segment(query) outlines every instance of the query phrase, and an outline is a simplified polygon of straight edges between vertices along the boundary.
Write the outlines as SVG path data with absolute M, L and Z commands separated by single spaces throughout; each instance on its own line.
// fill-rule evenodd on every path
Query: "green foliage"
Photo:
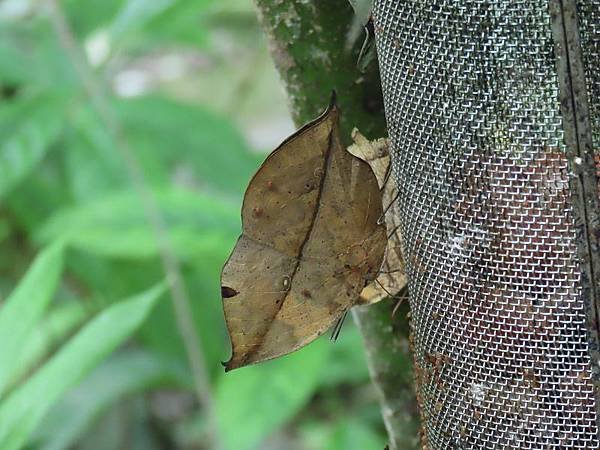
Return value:
M 318 414 L 324 414 L 320 445 L 343 450 L 349 441 L 379 444 L 381 432 L 368 421 L 354 434 L 343 425 L 357 419 L 350 410 L 343 421 L 329 419 L 342 409 L 363 408 L 354 388 L 369 386 L 358 330 L 347 324 L 335 346 L 324 339 L 291 356 L 224 375 L 220 362 L 228 358 L 229 347 L 222 315 L 219 280 L 220 268 L 239 235 L 241 194 L 264 156 L 248 144 L 248 130 L 277 136 L 259 147 L 273 147 L 289 129 L 271 131 L 270 123 L 288 115 L 250 0 L 67 0 L 59 2 L 81 55 L 91 66 L 92 82 L 103 86 L 111 124 L 98 113 L 74 64 L 44 9 L 32 7 L 21 15 L 0 18 L 0 300 L 0 448 L 80 449 L 104 448 L 202 448 L 209 422 L 194 400 L 191 375 L 170 299 L 159 300 L 164 287 L 151 288 L 165 279 L 153 226 L 123 158 L 123 149 L 130 151 L 162 216 L 192 301 L 192 318 L 198 332 L 224 450 L 261 448 L 266 441 L 293 429 L 302 450 L 312 448 L 302 429 Z M 185 400 L 174 409 L 183 410 L 176 418 L 163 418 L 172 405 L 159 402 L 158 409 L 149 407 L 153 393 L 176 389 Z M 119 95 L 118 81 L 131 74 L 144 76 L 142 93 L 133 97 Z M 341 406 L 337 390 L 348 389 L 349 405 Z M 117 442 L 124 431 L 131 432 L 132 445 Z M 98 429 L 112 440 L 99 440 Z
M 22 379 L 26 378 L 27 374 L 35 370 L 37 364 L 66 340 L 88 318 L 89 314 L 80 302 L 64 302 L 48 309 L 46 316 L 36 324 L 35 328 L 30 331 L 23 345 L 18 358 L 12 360 L 9 385 L 15 385 Z
M 142 0 L 128 0 L 124 5 L 110 26 L 110 33 L 113 40 L 121 41 L 126 37 L 136 37 L 138 42 L 142 42 L 148 45 L 154 43 L 174 43 L 198 45 L 203 43 L 206 39 L 206 34 L 201 26 L 202 14 L 213 0 L 156 0 L 152 1 Z
M 327 341 L 319 340 L 312 345 L 287 357 L 236 371 L 223 378 L 217 388 L 216 394 L 220 431 L 226 442 L 227 448 L 243 450 L 254 449 L 267 436 L 288 420 L 307 402 L 318 383 L 319 375 L 326 367 L 328 350 Z M 247 401 L 239 402 L 240 397 Z
M 342 449 L 346 450 L 383 449 L 385 446 L 385 439 L 371 427 L 365 424 L 364 418 L 360 418 L 349 416 L 343 416 L 333 423 L 312 423 L 303 429 L 308 444 L 308 448 L 316 450 L 335 450 Z
M 62 246 L 57 244 L 40 254 L 20 284 L 7 299 L 0 310 L 0 342 L 3 342 L 3 347 L 0 353 L 0 397 L 4 391 L 9 380 L 13 369 L 13 361 L 18 360 L 25 346 L 25 340 L 41 317 L 51 300 L 62 272 Z
M 120 398 L 167 384 L 174 384 L 189 387 L 191 381 L 181 367 L 159 358 L 155 355 L 141 350 L 125 350 L 110 358 L 97 368 L 79 385 L 54 406 L 41 425 L 34 441 L 37 447 L 43 450 L 56 450 L 69 448 L 77 443 L 77 439 L 87 431 L 98 416 L 105 412 Z
M 168 173 L 179 167 L 186 167 L 193 171 L 194 181 L 210 190 L 215 190 L 239 195 L 244 189 L 262 158 L 251 154 L 239 131 L 227 120 L 204 108 L 170 100 L 164 97 L 154 96 L 145 96 L 116 104 L 116 110 L 127 130 L 127 135 L 131 145 L 138 153 L 141 159 L 151 149 L 155 151 L 159 166 Z
M 44 416 L 47 411 L 67 389 L 73 386 L 107 355 L 126 339 L 141 324 L 160 295 L 164 291 L 164 287 L 158 286 L 136 297 L 115 304 L 98 315 L 79 332 L 30 378 L 8 395 L 0 404 L 0 448 L 9 450 L 20 448 L 27 440 L 38 423 Z M 20 320 L 14 309 L 6 313 L 15 323 Z
M 39 231 L 38 237 L 41 242 L 48 242 L 62 237 L 76 248 L 98 255 L 117 258 L 134 258 L 138 259 L 156 256 L 158 252 L 155 234 L 150 225 L 141 200 L 135 192 L 126 191 L 109 194 L 97 200 L 56 212 Z M 171 242 L 177 254 L 184 260 L 189 259 L 201 254 L 210 257 L 214 255 L 222 256 L 222 250 L 236 235 L 239 228 L 239 213 L 231 202 L 219 201 L 209 196 L 180 189 L 155 191 L 155 197 L 169 229 Z
M 27 99 L 0 108 L 0 175 L 0 200 L 4 196 L 25 177 L 34 170 L 57 139 L 62 126 L 61 116 L 56 114 L 61 109 L 57 100 L 46 96 L 38 96 L 31 99 Z
M 343 334 L 343 338 L 336 342 L 331 351 L 331 355 L 327 365 L 327 370 L 321 380 L 322 385 L 331 387 L 343 384 L 358 384 L 368 382 L 369 375 L 364 353 L 356 350 L 362 347 L 362 338 L 357 328 L 345 323 Z M 350 322 L 350 318 L 346 318 L 346 321 Z M 348 370 L 351 366 L 353 370 Z

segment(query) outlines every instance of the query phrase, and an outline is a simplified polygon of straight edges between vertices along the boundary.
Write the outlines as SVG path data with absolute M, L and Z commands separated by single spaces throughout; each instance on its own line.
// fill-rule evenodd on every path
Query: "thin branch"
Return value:
M 52 23 L 62 45 L 77 73 L 92 104 L 112 139 L 125 164 L 128 175 L 143 204 L 144 211 L 157 239 L 159 255 L 169 286 L 178 329 L 181 335 L 193 377 L 195 390 L 198 400 L 208 419 L 212 448 L 222 448 L 219 443 L 214 404 L 198 332 L 192 319 L 189 296 L 182 276 L 179 262 L 171 244 L 167 225 L 154 196 L 147 184 L 142 170 L 124 135 L 121 125 L 115 118 L 102 85 L 89 67 L 60 6 L 56 0 L 47 0 Z
M 384 421 L 390 440 L 389 448 L 395 450 L 415 450 L 419 448 L 418 435 L 419 424 L 412 369 L 412 359 L 409 352 L 407 312 L 408 308 L 407 302 L 399 306 L 399 311 L 393 317 L 395 306 L 389 298 L 376 304 L 367 306 L 359 306 L 352 309 L 353 318 L 359 326 L 365 343 L 365 348 L 369 369 L 380 399 Z

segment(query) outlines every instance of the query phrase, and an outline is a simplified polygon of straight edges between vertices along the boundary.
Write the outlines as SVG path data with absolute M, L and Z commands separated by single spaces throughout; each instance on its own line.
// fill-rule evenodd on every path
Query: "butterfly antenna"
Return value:
M 384 271 L 386 270 L 381 270 L 380 269 L 379 274 L 391 274 L 400 272 L 404 272 L 404 269 L 393 269 L 395 270 L 390 270 Z
M 337 341 L 337 340 L 339 336 L 345 319 L 347 314 L 346 310 L 343 315 L 336 323 L 330 337 L 330 340 L 334 342 Z
M 387 238 L 388 240 L 397 233 L 397 232 L 400 227 L 400 225 L 399 225 L 395 227 L 389 234 Z
M 397 311 L 399 308 L 404 302 L 405 297 L 403 296 L 398 298 L 394 307 L 392 310 L 391 315 L 392 319 L 396 315 Z
M 381 192 L 383 192 L 385 188 L 391 177 L 392 172 L 392 168 L 391 164 L 388 164 L 382 185 L 380 189 Z
M 386 293 L 390 298 L 395 298 L 395 296 L 388 291 L 378 279 L 375 279 L 375 281 Z
M 398 192 L 394 197 L 390 203 L 384 210 L 377 222 L 379 224 L 383 223 L 385 216 L 389 210 L 398 199 L 400 194 L 400 192 Z
M 408 296 L 406 292 L 407 288 L 405 287 L 400 291 L 405 293 L 396 297 L 397 301 L 393 309 L 392 310 L 391 317 L 393 318 L 397 312 L 399 308 L 403 303 L 405 299 L 408 299 Z

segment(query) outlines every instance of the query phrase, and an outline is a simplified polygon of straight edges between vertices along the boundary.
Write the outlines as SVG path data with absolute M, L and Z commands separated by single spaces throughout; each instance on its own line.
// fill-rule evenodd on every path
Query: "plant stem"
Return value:
M 412 367 L 412 358 L 410 354 L 408 337 L 409 329 L 406 317 L 408 310 L 408 302 L 404 302 L 392 318 L 393 302 L 388 299 L 376 304 L 356 307 L 352 311 L 353 317 L 360 329 L 364 339 L 367 359 L 371 376 L 379 394 L 383 418 L 390 441 L 390 449 L 395 450 L 415 450 L 419 448 L 418 434 L 419 430 L 418 413 Z
M 350 42 L 353 11 L 347 0 L 305 1 L 255 0 L 261 22 L 268 37 L 272 56 L 288 92 L 293 119 L 298 126 L 318 115 L 327 103 L 332 89 L 337 91 L 341 113 L 342 138 L 349 145 L 352 127 L 357 127 L 370 139 L 387 135 L 378 68 L 373 62 L 364 74 L 358 71 L 357 62 L 361 42 Z M 405 312 L 392 317 L 390 302 L 386 300 L 375 306 L 354 308 L 353 316 L 364 337 L 368 363 L 372 378 L 380 394 L 384 419 L 389 435 L 391 448 L 405 450 L 417 448 L 418 415 L 416 405 L 411 359 L 408 350 L 408 326 Z
M 189 297 L 181 272 L 180 264 L 170 241 L 167 225 L 154 196 L 147 184 L 141 167 L 127 141 L 120 124 L 116 119 L 107 98 L 104 87 L 91 70 L 58 2 L 54 0 L 47 0 L 51 20 L 60 42 L 74 67 L 83 85 L 84 89 L 104 126 L 112 139 L 115 147 L 124 161 L 129 178 L 140 198 L 148 221 L 154 232 L 157 242 L 160 259 L 169 286 L 178 329 L 181 336 L 192 373 L 196 396 L 208 419 L 210 448 L 218 449 L 222 448 L 219 442 L 214 404 L 198 332 L 193 321 Z

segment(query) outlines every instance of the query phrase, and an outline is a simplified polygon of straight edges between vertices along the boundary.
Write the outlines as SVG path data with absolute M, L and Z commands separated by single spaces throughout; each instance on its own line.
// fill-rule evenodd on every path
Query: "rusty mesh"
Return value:
M 568 157 L 555 52 L 556 46 L 548 0 L 375 0 L 373 14 L 388 126 L 393 145 L 394 168 L 400 193 L 401 226 L 409 280 L 417 393 L 421 410 L 423 447 L 433 449 L 599 449 L 586 305 L 582 293 L 582 271 L 578 253 L 580 235 L 576 228 L 571 192 L 574 175 Z M 600 0 L 579 1 L 581 33 L 589 99 L 600 94 Z M 596 150 L 600 150 L 600 110 L 597 103 L 589 105 Z

